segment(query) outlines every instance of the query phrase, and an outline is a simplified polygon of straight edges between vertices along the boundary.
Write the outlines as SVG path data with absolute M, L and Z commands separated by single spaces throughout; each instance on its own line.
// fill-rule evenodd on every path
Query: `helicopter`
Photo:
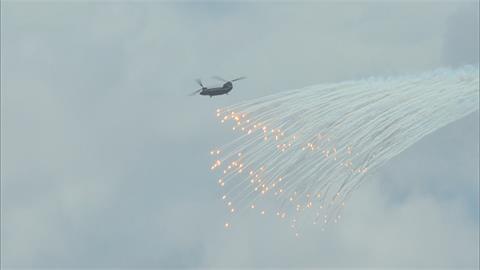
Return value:
M 214 96 L 227 94 L 233 89 L 233 85 L 232 83 L 239 80 L 245 79 L 247 77 L 241 77 L 231 80 L 228 81 L 218 76 L 214 76 L 213 78 L 214 78 L 225 83 L 222 86 L 209 88 L 204 86 L 200 79 L 195 80 L 202 88 L 197 90 L 194 92 L 189 95 L 192 96 L 198 94 L 211 97 Z

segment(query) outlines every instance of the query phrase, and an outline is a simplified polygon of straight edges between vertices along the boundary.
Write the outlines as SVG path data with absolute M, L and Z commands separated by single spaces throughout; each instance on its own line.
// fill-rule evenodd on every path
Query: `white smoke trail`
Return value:
M 219 169 L 222 175 L 218 182 L 224 192 L 223 199 L 232 215 L 242 208 L 249 208 L 262 214 L 272 214 L 289 221 L 291 227 L 296 231 L 306 218 L 311 218 L 310 222 L 323 226 L 330 222 L 337 222 L 346 200 L 366 176 L 428 134 L 477 110 L 479 106 L 479 66 L 467 66 L 457 70 L 441 69 L 419 75 L 390 78 L 377 78 L 339 83 L 317 85 L 297 90 L 280 93 L 217 110 L 222 123 L 233 120 L 233 129 L 242 133 L 239 138 L 224 147 L 210 151 L 216 158 L 211 169 Z M 224 225 L 229 228 L 230 223 Z

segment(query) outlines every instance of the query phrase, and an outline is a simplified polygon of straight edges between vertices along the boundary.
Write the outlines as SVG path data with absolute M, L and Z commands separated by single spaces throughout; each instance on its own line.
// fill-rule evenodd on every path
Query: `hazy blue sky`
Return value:
M 284 225 L 272 219 L 247 214 L 230 230 L 223 230 L 226 213 L 220 200 L 215 177 L 209 170 L 211 148 L 229 141 L 235 136 L 215 120 L 215 109 L 247 99 L 314 84 L 366 77 L 413 73 L 445 66 L 479 63 L 479 2 L 363 2 L 345 3 L 313 2 L 300 4 L 250 3 L 223 4 L 219 3 L 192 4 L 115 2 L 35 3 L 1 1 L 1 254 L 3 267 L 388 267 L 479 267 L 479 116 L 477 112 L 430 135 L 391 161 L 361 187 L 349 201 L 341 223 L 322 234 L 316 226 L 306 231 L 301 239 L 296 239 Z M 239 82 L 231 95 L 214 98 L 186 96 L 198 88 L 193 79 L 213 75 L 225 77 L 248 76 L 247 80 Z

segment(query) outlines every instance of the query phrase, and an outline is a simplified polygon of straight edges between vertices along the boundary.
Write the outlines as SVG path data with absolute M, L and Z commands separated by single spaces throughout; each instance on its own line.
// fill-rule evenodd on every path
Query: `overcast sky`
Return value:
M 229 231 L 222 228 L 226 215 L 213 174 L 209 170 L 211 148 L 228 142 L 235 136 L 215 120 L 216 108 L 264 95 L 315 84 L 377 76 L 408 74 L 444 67 L 479 63 L 479 2 L 380 2 L 277 4 L 272 3 L 202 4 L 88 2 L 35 4 L 1 1 L 1 264 L 5 267 L 366 267 L 479 267 L 479 116 L 477 112 L 430 135 L 394 159 L 364 183 L 349 201 L 341 223 L 322 233 L 317 227 L 309 228 L 299 240 L 282 224 L 271 218 L 245 214 Z M 212 98 L 186 96 L 198 88 L 193 79 L 204 78 L 209 85 L 212 74 L 228 78 L 247 75 L 248 79 L 237 83 L 231 95 Z

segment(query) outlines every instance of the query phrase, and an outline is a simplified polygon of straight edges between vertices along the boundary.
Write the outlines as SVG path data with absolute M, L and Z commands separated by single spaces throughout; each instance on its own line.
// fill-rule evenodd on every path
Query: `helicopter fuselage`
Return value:
M 233 88 L 233 86 L 231 82 L 226 82 L 222 87 L 206 88 L 205 88 L 199 93 L 200 95 L 211 96 L 209 97 L 214 96 L 228 94 Z

